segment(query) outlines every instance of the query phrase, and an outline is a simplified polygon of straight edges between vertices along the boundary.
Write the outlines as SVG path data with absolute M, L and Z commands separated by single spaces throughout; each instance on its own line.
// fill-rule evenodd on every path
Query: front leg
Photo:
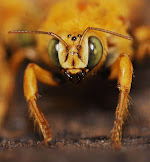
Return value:
M 128 56 L 123 54 L 121 56 L 120 54 L 118 69 L 118 87 L 120 92 L 119 97 L 118 104 L 116 110 L 116 118 L 114 122 L 114 126 L 111 132 L 111 138 L 114 143 L 114 147 L 117 149 L 120 149 L 121 147 L 122 132 L 122 128 L 124 121 L 125 117 L 126 118 L 128 114 L 128 112 L 129 94 L 131 86 L 133 70 L 132 64 Z
M 13 100 L 13 96 L 15 88 L 15 81 L 17 73 L 18 72 L 23 61 L 27 58 L 30 60 L 36 60 L 38 59 L 37 55 L 32 48 L 23 48 L 19 49 L 13 53 L 9 61 L 6 58 L 6 53 L 4 47 L 4 46 L 1 42 L 0 44 L 0 131 L 2 131 L 3 124 L 9 110 L 10 105 Z M 9 135 L 11 134 L 9 133 L 8 133 Z
M 0 43 L 0 131 L 2 131 L 3 123 L 4 125 L 4 120 L 6 117 L 9 110 L 10 102 L 11 104 L 14 88 L 14 80 L 13 75 L 10 70 L 9 67 L 9 66 L 6 59 L 6 54 L 4 49 L 3 44 Z
M 41 68 L 35 64 L 31 63 L 27 66 L 27 67 L 25 71 L 24 78 L 24 92 L 27 102 L 28 102 L 31 116 L 35 119 L 35 121 L 38 125 L 44 137 L 44 143 L 47 144 L 52 139 L 52 135 L 51 130 L 48 123 L 38 105 L 36 96 L 38 95 L 37 80 L 37 79 L 41 82 L 50 85 L 55 86 L 59 85 L 53 80 L 53 77 L 51 73 Z

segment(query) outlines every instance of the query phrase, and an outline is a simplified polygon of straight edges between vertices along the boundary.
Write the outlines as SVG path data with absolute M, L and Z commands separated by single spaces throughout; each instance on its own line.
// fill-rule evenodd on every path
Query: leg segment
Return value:
M 119 97 L 118 104 L 116 110 L 116 117 L 114 122 L 114 126 L 111 132 L 111 138 L 114 143 L 114 147 L 118 149 L 122 148 L 121 147 L 122 131 L 122 125 L 123 127 L 124 120 L 127 116 L 128 112 L 128 107 L 129 99 L 128 99 L 131 86 L 133 70 L 132 64 L 128 56 L 123 54 L 122 54 L 119 59 L 118 72 L 118 87 L 120 92 Z
M 0 43 L 0 128 L 2 128 L 3 123 L 6 116 L 8 112 L 10 104 L 11 104 L 13 96 L 15 85 L 15 81 L 16 75 L 21 65 L 25 58 L 27 58 L 31 60 L 35 60 L 36 58 L 37 57 L 35 51 L 30 48 L 20 49 L 13 53 L 9 61 L 9 63 L 7 59 L 6 60 L 6 55 L 5 50 L 3 47 L 4 45 Z
M 11 100 L 14 88 L 14 79 L 9 68 L 9 66 L 5 57 L 5 53 L 6 54 L 2 44 L 0 44 L 0 128 L 2 128 L 4 120 L 7 114 L 9 105 L 10 105 Z
M 27 59 L 31 61 L 35 61 L 38 60 L 38 57 L 34 49 L 30 48 L 23 48 L 18 50 L 14 53 L 13 53 L 9 61 L 9 65 L 11 72 L 15 77 L 16 75 L 19 70 L 21 65 L 25 59 Z
M 39 107 L 37 103 L 37 100 L 36 95 L 38 95 L 37 80 L 37 79 L 41 82 L 50 85 L 55 86 L 59 85 L 53 80 L 51 73 L 41 68 L 35 64 L 34 65 L 33 63 L 28 65 L 25 71 L 24 78 L 24 92 L 27 102 L 28 102 L 31 116 L 34 117 L 35 121 L 39 126 L 42 133 L 44 137 L 44 143 L 47 144 L 50 140 L 51 142 L 52 136 L 51 131 L 48 123 Z

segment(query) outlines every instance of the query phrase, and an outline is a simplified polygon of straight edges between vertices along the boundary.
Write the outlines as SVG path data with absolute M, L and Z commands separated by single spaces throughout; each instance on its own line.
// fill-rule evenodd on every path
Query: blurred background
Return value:
M 73 150 L 78 146 L 74 145 L 74 141 L 77 143 L 82 144 L 88 139 L 93 145 L 109 149 L 110 142 L 109 138 L 115 116 L 115 111 L 119 92 L 116 86 L 118 81 L 109 81 L 97 75 L 94 78 L 88 79 L 86 83 L 78 87 L 67 87 L 69 86 L 54 88 L 38 83 L 39 89 L 39 93 L 41 96 L 38 101 L 41 108 L 52 129 L 54 138 L 54 149 L 58 143 L 63 143 L 62 140 L 69 140 L 71 147 L 68 148 Z M 43 139 L 43 137 L 39 136 L 38 129 L 34 130 L 33 122 L 28 118 L 28 106 L 25 100 L 23 92 L 23 77 L 25 68 L 30 61 L 26 59 L 19 68 L 18 73 L 16 74 L 16 79 L 12 76 L 10 66 L 11 62 L 10 59 L 15 52 L 22 48 L 26 49 L 27 48 L 34 50 L 36 45 L 35 39 L 33 35 L 9 35 L 7 31 L 14 30 L 38 30 L 42 20 L 45 18 L 50 6 L 58 1 L 56 0 L 45 0 L 41 1 L 33 0 L 32 1 L 26 0 L 12 0 L 14 1 L 7 0 L 3 1 L 1 0 L 0 5 L 0 83 L 0 97 L 3 98 L 3 92 L 5 88 L 5 83 L 9 84 L 11 89 L 15 89 L 12 95 L 13 99 L 10 103 L 6 119 L 3 124 L 3 128 L 0 132 L 0 138 L 1 136 L 0 144 L 2 151 L 8 150 L 13 150 L 16 144 L 18 148 L 18 143 L 20 143 L 22 147 L 27 146 L 36 146 L 38 141 Z M 130 116 L 124 126 L 124 130 L 123 137 L 124 137 L 123 146 L 127 147 L 134 138 L 140 137 L 140 142 L 138 139 L 136 144 L 134 142 L 132 149 L 134 150 L 136 145 L 140 146 L 143 145 L 146 139 L 150 142 L 150 128 L 149 130 L 150 122 L 150 74 L 150 58 L 146 57 L 140 64 L 133 60 L 134 72 L 134 76 L 130 95 L 132 99 L 129 110 L 130 110 Z M 148 0 L 145 0 L 145 6 L 141 9 L 139 18 L 133 22 L 137 25 L 141 24 L 146 25 L 150 25 L 149 8 L 150 5 Z M 103 140 L 105 145 L 96 144 L 96 140 Z M 38 63 L 41 67 L 48 68 L 43 63 L 39 62 Z M 10 148 L 7 141 L 10 141 L 12 147 Z M 148 144 L 143 149 L 149 149 Z M 10 86 L 15 82 L 15 87 Z M 8 97 L 8 93 L 4 95 Z M 62 148 L 61 144 L 58 148 Z M 46 154 L 40 156 L 45 156 Z M 88 156 L 93 156 L 93 154 Z

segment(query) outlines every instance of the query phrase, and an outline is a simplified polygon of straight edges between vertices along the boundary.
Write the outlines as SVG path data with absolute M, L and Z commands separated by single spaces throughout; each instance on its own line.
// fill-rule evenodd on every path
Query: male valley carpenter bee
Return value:
M 129 2 L 131 1 L 107 0 L 89 0 L 85 1 L 74 0 L 71 4 L 69 0 L 64 0 L 52 6 L 46 18 L 41 24 L 39 31 L 11 31 L 8 33 L 41 34 L 37 39 L 37 49 L 42 60 L 47 64 L 56 69 L 66 77 L 68 81 L 77 84 L 85 78 L 91 77 L 92 72 L 97 73 L 103 67 L 110 68 L 110 74 L 109 79 L 117 79 L 118 81 L 119 96 L 118 103 L 116 110 L 116 117 L 114 122 L 114 126 L 111 132 L 111 137 L 115 148 L 121 148 L 122 130 L 124 120 L 128 113 L 129 94 L 131 86 L 133 70 L 131 59 L 133 58 L 133 54 L 137 53 L 137 58 L 141 58 L 146 52 L 150 52 L 149 44 L 150 34 L 149 27 L 138 27 L 138 29 L 131 30 L 130 26 L 132 25 L 130 22 L 134 8 L 137 8 L 140 3 L 135 1 Z M 25 70 L 24 79 L 24 92 L 27 102 L 28 102 L 31 115 L 39 126 L 44 138 L 44 143 L 46 144 L 52 140 L 52 134 L 49 125 L 37 103 L 37 98 L 38 92 L 37 81 L 53 86 L 59 86 L 59 82 L 55 81 L 53 73 L 45 70 L 34 63 L 30 63 Z M 135 52 L 133 48 L 134 39 L 130 38 L 133 34 L 138 43 L 140 48 Z

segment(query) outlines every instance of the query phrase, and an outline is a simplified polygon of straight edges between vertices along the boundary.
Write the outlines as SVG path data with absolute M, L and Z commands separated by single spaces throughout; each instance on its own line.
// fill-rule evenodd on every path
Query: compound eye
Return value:
M 89 56 L 88 63 L 88 67 L 91 69 L 95 67 L 100 61 L 102 57 L 103 51 L 103 47 L 101 42 L 97 37 L 91 36 L 90 38 L 89 36 L 88 43 L 88 52 Z
M 56 38 L 53 38 L 50 42 L 48 48 L 48 53 L 51 61 L 55 66 L 60 67 L 60 64 L 58 56 L 59 42 L 60 41 Z

